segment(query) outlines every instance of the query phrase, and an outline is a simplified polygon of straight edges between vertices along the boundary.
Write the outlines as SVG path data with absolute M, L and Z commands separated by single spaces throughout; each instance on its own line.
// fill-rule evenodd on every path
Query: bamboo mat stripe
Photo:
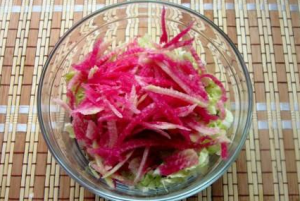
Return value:
M 257 7 L 262 10 L 266 8 L 270 11 L 286 10 L 284 5 L 282 5 L 274 3 L 270 3 L 266 5 L 262 4 L 248 3 L 246 3 L 246 10 L 255 10 L 258 8 Z M 11 8 L 9 7 L 0 7 L 0 12 L 7 13 L 10 8 L 10 12 L 15 13 L 20 13 L 22 8 L 24 9 L 24 12 L 29 12 L 29 7 L 27 6 L 23 7 L 19 6 L 12 6 Z M 76 4 L 72 12 L 81 12 L 85 9 L 84 5 Z M 203 10 L 213 10 L 213 6 L 216 4 L 210 3 L 204 3 L 203 6 Z M 291 12 L 298 12 L 299 10 L 298 5 L 296 4 L 289 4 L 289 8 Z M 51 12 L 62 12 L 63 10 L 63 6 L 61 5 L 54 5 L 53 7 L 53 11 Z M 42 10 L 42 6 L 37 5 L 32 7 L 30 12 L 41 12 Z M 106 4 L 96 4 L 94 8 L 90 7 L 87 8 L 89 11 L 103 8 Z M 234 3 L 225 3 L 225 10 L 234 10 Z M 191 8 L 191 4 L 189 3 L 182 3 L 181 5 L 186 7 Z M 46 4 L 45 11 L 46 12 L 50 12 L 50 6 Z M 221 3 L 217 4 L 217 10 L 222 10 Z M 239 2 L 238 7 L 243 9 L 244 5 L 240 3 Z M 67 7 L 67 11 L 71 9 Z
M 266 120 L 260 120 L 257 122 L 258 130 L 267 130 L 270 128 L 268 127 L 274 128 L 278 128 L 279 126 L 276 121 L 273 121 L 271 125 L 269 127 L 269 122 Z M 280 126 L 282 129 L 283 130 L 290 130 L 294 128 L 293 126 L 293 122 L 290 120 L 282 120 Z M 15 128 L 16 132 L 26 132 L 29 125 L 27 124 L 20 124 L 18 123 Z M 0 132 L 4 132 L 5 130 L 5 124 L 0 124 Z M 13 124 L 9 124 L 8 129 L 9 133 L 13 131 Z M 36 127 L 39 125 L 31 124 L 31 129 L 32 131 L 36 131 Z M 296 128 L 299 129 L 300 127 L 300 122 L 296 122 Z M 54 125 L 53 127 L 55 127 Z
M 270 109 L 273 110 L 287 111 L 291 111 L 290 110 L 291 107 L 289 102 L 280 102 L 279 104 L 279 108 L 276 108 L 276 104 L 275 102 L 271 102 L 270 105 Z M 30 113 L 29 108 L 31 106 L 27 105 L 19 105 L 19 106 L 18 110 L 19 114 L 28 114 Z M 263 102 L 259 102 L 261 103 L 256 103 L 255 106 L 257 111 L 267 111 L 267 104 Z M 8 107 L 5 105 L 0 105 L 0 114 L 6 114 Z M 293 106 L 295 111 L 299 110 L 298 104 L 294 102 Z M 10 109 L 11 114 L 12 112 L 13 114 L 16 109 L 15 106 L 12 105 Z M 56 107 L 54 107 L 49 109 L 52 111 L 58 111 L 58 108 Z M 37 112 L 35 108 L 34 107 L 33 113 L 35 113 Z M 234 102 L 232 105 L 233 109 L 235 106 Z
M 294 123 L 290 120 L 282 120 L 280 125 L 283 131 L 284 130 L 289 130 L 294 129 L 293 124 Z M 258 130 L 268 130 L 269 128 L 269 122 L 266 120 L 260 120 L 257 122 Z M 15 128 L 16 132 L 26 132 L 29 126 L 28 124 L 24 124 L 18 123 Z M 278 124 L 277 126 L 277 121 L 273 121 L 270 127 L 274 128 L 278 128 L 279 126 Z M 5 124 L 0 123 L 0 132 L 4 132 L 5 130 Z M 31 124 L 31 129 L 32 131 L 36 131 L 36 129 L 38 126 L 39 125 Z M 8 129 L 9 133 L 13 131 L 13 124 L 9 124 Z M 300 122 L 297 121 L 296 124 L 296 128 L 299 129 L 300 127 Z M 55 125 L 52 126 L 55 127 Z
M 202 192 L 185 200 L 192 201 L 226 200 L 231 201 L 271 201 L 300 200 L 300 115 L 299 111 L 300 97 L 299 67 L 300 63 L 300 0 L 172 0 L 172 2 L 188 7 L 208 17 L 228 34 L 243 55 L 249 71 L 254 89 L 254 110 L 251 129 L 243 150 L 238 159 L 218 181 Z M 0 161 L 0 200 L 89 200 L 104 201 L 83 188 L 70 178 L 57 164 L 49 152 L 41 136 L 37 120 L 36 105 L 36 91 L 41 71 L 49 53 L 57 41 L 72 25 L 83 17 L 100 8 L 118 2 L 117 0 L 35 0 L 13 1 L 0 0 L 0 94 Z

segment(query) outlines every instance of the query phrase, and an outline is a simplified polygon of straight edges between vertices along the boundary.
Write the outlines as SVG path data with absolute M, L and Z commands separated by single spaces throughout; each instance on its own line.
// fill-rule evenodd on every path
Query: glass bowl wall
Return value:
M 204 189 L 221 176 L 236 158 L 246 139 L 252 112 L 252 88 L 247 70 L 240 54 L 228 37 L 215 25 L 202 15 L 180 6 L 168 3 L 149 1 L 134 1 L 110 6 L 96 12 L 85 18 L 71 28 L 61 39 L 54 48 L 47 61 L 41 75 L 38 92 L 38 113 L 41 130 L 48 147 L 58 162 L 72 178 L 91 191 L 98 195 L 114 200 L 178 200 L 192 195 Z M 102 181 L 97 179 L 86 170 L 88 162 L 84 155 L 80 150 L 75 140 L 70 138 L 64 131 L 64 125 L 71 120 L 63 109 L 53 102 L 54 97 L 66 100 L 66 84 L 63 77 L 70 69 L 72 64 L 80 61 L 92 47 L 94 42 L 100 38 L 111 42 L 112 49 L 130 40 L 136 36 L 147 34 L 154 40 L 158 41 L 161 34 L 161 27 L 160 20 L 163 5 L 166 9 L 166 24 L 170 38 L 185 28 L 193 21 L 193 27 L 188 36 L 195 38 L 194 46 L 205 63 L 209 72 L 215 74 L 225 85 L 229 99 L 227 107 L 233 112 L 234 122 L 229 132 L 232 143 L 229 148 L 229 160 L 220 160 L 219 157 L 211 158 L 211 165 L 206 174 L 202 174 L 188 179 L 185 183 L 177 184 L 167 190 L 161 189 L 146 192 L 136 189 L 132 189 L 120 184 L 116 189 L 111 189 Z

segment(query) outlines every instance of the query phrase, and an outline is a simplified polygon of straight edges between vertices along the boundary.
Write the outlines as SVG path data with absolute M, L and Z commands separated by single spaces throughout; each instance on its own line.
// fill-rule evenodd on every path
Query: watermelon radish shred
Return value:
M 149 36 L 137 37 L 113 50 L 109 49 L 110 43 L 100 39 L 94 45 L 92 50 L 81 62 L 72 65 L 72 70 L 64 76 L 67 83 L 67 101 L 52 99 L 55 103 L 65 109 L 71 117 L 71 124 L 69 124 L 70 136 L 74 136 L 88 156 L 90 160 L 89 168 L 96 177 L 104 179 L 110 186 L 116 186 L 117 181 L 127 185 L 149 189 L 156 188 L 181 181 L 196 172 L 201 173 L 208 164 L 211 155 L 219 155 L 223 160 L 229 157 L 230 141 L 227 134 L 233 120 L 233 115 L 226 107 L 227 96 L 224 84 L 207 69 L 192 44 L 198 39 L 189 37 L 189 33 L 193 27 L 193 23 L 190 24 L 174 37 L 168 36 L 166 21 L 167 10 L 163 7 L 161 18 L 162 33 L 159 44 L 150 40 Z
M 168 37 L 166 27 L 165 17 L 166 13 L 165 7 L 163 7 L 161 18 L 162 30 L 162 34 L 160 38 L 160 43 L 167 43 L 168 41 Z
M 159 166 L 157 170 L 156 169 L 156 173 L 165 176 L 170 175 L 170 174 L 178 172 L 178 171 L 195 165 L 198 164 L 198 156 L 196 151 L 192 149 L 187 149 L 182 151 L 181 151 L 170 156 L 166 158 L 163 164 Z

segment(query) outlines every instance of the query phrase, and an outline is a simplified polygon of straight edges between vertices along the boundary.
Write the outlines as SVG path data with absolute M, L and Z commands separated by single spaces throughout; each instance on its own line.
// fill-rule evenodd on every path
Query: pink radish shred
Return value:
M 198 164 L 199 161 L 197 153 L 192 149 L 187 149 L 174 154 L 167 158 L 163 164 L 158 168 L 158 172 L 162 175 L 167 176 L 171 174 L 175 173 L 181 170 Z
M 138 169 L 137 174 L 134 180 L 134 183 L 137 183 L 140 179 L 140 178 L 142 175 L 143 170 L 148 156 L 150 148 L 148 147 L 146 147 L 143 154 L 141 164 L 140 162 L 140 167 Z
M 161 18 L 162 30 L 162 34 L 160 38 L 160 43 L 167 43 L 168 41 L 168 37 L 166 27 L 166 19 L 165 21 L 166 15 L 166 10 L 164 6 L 163 8 Z
M 159 44 L 152 41 L 146 41 L 149 45 L 141 45 L 138 37 L 111 51 L 108 44 L 101 39 L 95 43 L 91 52 L 87 54 L 81 62 L 72 65 L 73 73 L 68 74 L 67 85 L 67 102 L 57 99 L 52 100 L 70 113 L 75 136 L 93 161 L 90 165 L 95 170 L 113 186 L 118 181 L 128 185 L 136 185 L 151 170 L 163 177 L 176 173 L 198 164 L 200 151 L 211 146 L 220 146 L 221 158 L 226 159 L 228 155 L 228 145 L 230 141 L 222 128 L 210 126 L 226 120 L 226 103 L 227 99 L 225 87 L 222 82 L 213 75 L 208 73 L 203 62 L 192 45 L 196 39 L 187 37 L 193 26 L 193 22 L 173 38 L 168 38 L 166 19 L 166 9 L 163 8 L 161 18 L 162 33 Z M 208 81 L 213 82 L 221 91 L 221 96 L 213 102 L 208 90 L 206 89 Z M 132 174 L 132 181 L 122 174 L 124 172 Z M 217 110 L 214 114 L 210 114 L 211 106 Z M 176 55 L 178 51 L 186 51 L 181 55 Z

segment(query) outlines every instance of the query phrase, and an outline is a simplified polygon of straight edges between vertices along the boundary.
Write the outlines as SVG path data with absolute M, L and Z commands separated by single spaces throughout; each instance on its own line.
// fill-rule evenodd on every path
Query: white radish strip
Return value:
M 105 178 L 103 179 L 107 182 L 106 183 L 110 188 L 115 189 L 116 187 L 115 183 L 112 178 L 108 177 L 110 178 Z
M 86 137 L 91 140 L 94 140 L 95 138 L 95 134 L 97 131 L 97 126 L 91 119 L 90 121 L 89 119 L 87 128 L 86 133 Z
M 130 93 L 130 100 L 135 106 L 137 103 L 137 97 L 135 85 L 134 87 L 133 85 Z
M 117 117 L 122 118 L 123 118 L 123 115 L 116 109 L 114 105 L 113 105 L 106 99 L 104 99 L 105 103 L 107 103 L 107 104 L 112 111 Z
M 180 117 L 185 117 L 192 113 L 193 111 L 197 106 L 197 104 L 192 104 L 194 105 L 183 106 L 185 107 L 180 107 L 175 109 L 175 113 Z
M 208 105 L 208 103 L 202 101 L 196 98 L 178 91 L 177 91 L 173 89 L 164 88 L 153 85 L 149 85 L 143 88 L 145 89 L 145 90 L 160 94 L 169 96 L 181 100 L 194 104 L 196 104 L 202 107 L 207 107 Z
M 94 163 L 90 165 L 91 167 L 92 168 L 97 172 L 101 174 L 101 176 L 104 172 L 102 168 L 101 170 L 101 167 Z M 98 179 L 98 176 L 97 177 Z M 100 176 L 99 177 L 100 179 Z
M 58 98 L 51 99 L 53 100 L 53 101 L 63 108 L 68 112 L 71 114 L 72 110 L 67 103 L 62 100 Z
M 97 66 L 93 66 L 95 67 L 91 68 L 88 74 L 88 79 L 91 79 L 96 72 L 97 72 L 98 68 Z
M 104 168 L 104 164 L 103 166 L 102 159 L 101 160 L 100 156 L 96 155 L 94 155 L 96 163 L 99 168 L 101 168 L 101 172 L 100 172 L 102 175 L 105 174 L 106 170 Z
M 102 162 L 102 161 L 101 157 L 95 154 L 94 157 L 96 162 L 95 167 L 96 168 L 92 167 L 97 171 L 102 175 L 103 175 L 108 171 L 106 171 Z M 94 141 L 92 145 L 92 149 L 93 147 L 94 149 L 99 147 L 96 141 Z
M 116 179 L 123 182 L 125 180 L 124 177 L 123 177 L 119 175 L 112 175 L 112 178 L 115 179 Z
M 216 140 L 220 142 L 221 143 L 225 142 L 226 143 L 231 143 L 231 141 L 225 134 L 223 135 L 222 135 L 216 138 Z
M 189 87 L 178 77 L 170 70 L 168 66 L 163 63 L 157 62 L 156 62 L 159 67 L 168 75 L 176 82 L 174 83 L 177 83 L 186 93 L 191 94 L 192 91 L 191 91 L 190 87 Z
M 134 67 L 131 72 L 132 74 L 136 74 L 138 70 L 139 66 L 138 65 Z
M 140 165 L 136 176 L 134 180 L 134 183 L 138 182 L 140 178 L 144 167 L 147 159 L 148 157 L 149 152 L 150 148 L 148 147 L 146 148 L 145 149 L 143 155 L 142 160 Z
M 188 121 L 187 125 L 194 130 L 202 134 L 207 135 L 212 135 L 220 133 L 220 129 L 219 128 L 215 128 L 204 126 L 206 125 L 197 124 L 189 122 Z
M 136 75 L 134 77 L 137 82 L 140 86 L 146 86 L 146 82 L 143 81 L 143 77 Z
M 128 104 L 130 104 L 129 107 L 129 108 L 133 114 L 140 114 L 140 110 L 139 109 L 138 110 L 136 106 L 131 103 Z
M 126 162 L 131 156 L 133 153 L 133 151 L 132 151 L 128 154 L 127 154 L 126 158 L 124 160 L 119 163 L 112 169 L 104 175 L 103 174 L 102 178 L 106 178 L 110 176 L 119 170 Z
M 133 186 L 134 185 L 133 181 L 124 177 L 120 175 L 115 174 L 110 177 L 112 178 L 122 182 L 124 184 L 129 186 Z
M 141 103 L 147 98 L 148 94 L 145 94 L 141 96 L 137 103 L 137 106 Z
M 133 113 L 135 114 L 139 114 L 140 112 L 140 110 L 138 110 L 137 105 L 138 100 L 137 100 L 138 98 L 136 93 L 136 89 L 133 85 L 130 93 L 129 101 L 130 103 L 130 108 Z
M 84 115 L 89 115 L 96 114 L 104 110 L 102 107 L 92 106 L 85 108 L 78 108 L 74 110 L 73 109 L 73 113 L 77 113 L 78 112 Z
M 180 125 L 170 123 L 166 122 L 155 122 L 151 123 L 146 123 L 150 126 L 157 129 L 165 130 L 174 129 L 178 129 L 183 130 L 190 131 L 192 130 L 188 128 Z
M 146 122 L 142 123 L 143 126 L 156 132 L 169 139 L 171 139 L 171 136 L 166 132 L 162 130 L 157 128 L 151 124 Z
M 100 116 L 97 121 L 100 122 L 106 121 L 116 116 L 112 114 L 108 114 L 106 115 Z
M 104 168 L 107 172 L 108 171 L 112 169 L 112 166 L 108 165 L 105 165 Z

